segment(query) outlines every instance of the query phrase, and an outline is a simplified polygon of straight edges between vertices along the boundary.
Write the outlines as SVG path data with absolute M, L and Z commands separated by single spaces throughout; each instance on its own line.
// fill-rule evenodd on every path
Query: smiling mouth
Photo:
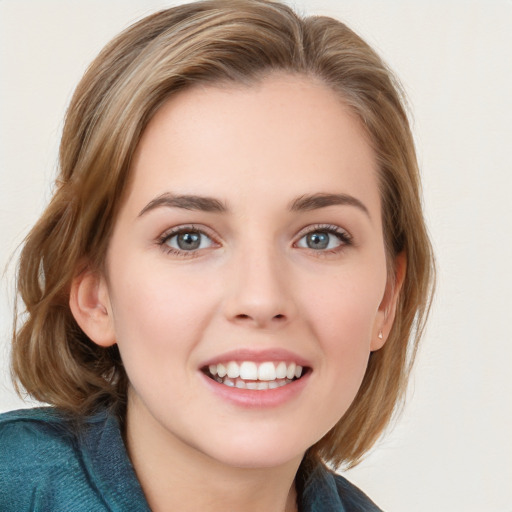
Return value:
M 232 387 L 259 391 L 273 389 L 287 385 L 301 378 L 308 370 L 308 369 L 294 363 L 276 362 L 270 361 L 258 363 L 251 361 L 235 362 L 237 361 L 228 361 L 230 362 L 210 365 L 202 370 L 207 376 L 221 384 Z

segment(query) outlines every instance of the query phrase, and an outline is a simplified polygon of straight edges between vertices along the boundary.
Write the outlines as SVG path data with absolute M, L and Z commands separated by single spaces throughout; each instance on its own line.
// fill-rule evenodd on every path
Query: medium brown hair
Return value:
M 81 416 L 101 406 L 119 406 L 126 401 L 128 381 L 116 346 L 105 350 L 92 342 L 76 324 L 68 304 L 71 281 L 85 267 L 101 269 L 114 223 L 130 179 L 131 160 L 144 129 L 159 107 L 178 91 L 199 84 L 240 83 L 250 85 L 275 71 L 315 77 L 334 89 L 361 119 L 378 160 L 384 234 L 390 277 L 397 254 L 405 253 L 408 268 L 399 297 L 395 321 L 384 348 L 371 354 L 366 374 L 355 401 L 337 425 L 310 450 L 309 454 L 336 465 L 355 465 L 381 434 L 404 395 L 407 379 L 428 312 L 433 282 L 433 256 L 422 213 L 419 174 L 413 141 L 399 85 L 380 58 L 361 38 L 339 21 L 326 17 L 300 17 L 284 4 L 263 0 L 212 0 L 184 5 L 158 12 L 134 24 L 109 43 L 88 69 L 77 88 L 67 112 L 60 149 L 60 171 L 51 203 L 26 239 L 20 258 L 17 286 L 26 311 L 18 319 L 13 338 L 12 367 L 16 385 L 38 400 L 49 403 Z

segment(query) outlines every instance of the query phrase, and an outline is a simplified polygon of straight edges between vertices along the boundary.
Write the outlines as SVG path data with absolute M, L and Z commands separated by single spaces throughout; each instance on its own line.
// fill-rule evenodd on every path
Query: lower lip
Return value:
M 268 408 L 277 407 L 285 403 L 294 399 L 304 388 L 307 384 L 311 372 L 309 371 L 299 379 L 280 387 L 266 390 L 256 390 L 242 389 L 225 385 L 217 382 L 201 372 L 203 380 L 208 387 L 220 398 L 237 406 L 249 408 Z

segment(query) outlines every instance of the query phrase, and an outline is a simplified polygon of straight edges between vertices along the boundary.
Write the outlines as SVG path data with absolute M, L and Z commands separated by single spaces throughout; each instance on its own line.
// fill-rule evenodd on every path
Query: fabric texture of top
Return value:
M 0 415 L 0 511 L 8 512 L 151 512 L 128 456 L 116 417 L 105 412 L 86 418 L 79 427 L 53 408 L 38 408 L 10 412 Z M 319 465 L 306 478 L 304 487 L 298 495 L 298 504 L 300 512 L 382 512 L 368 497 L 344 478 Z

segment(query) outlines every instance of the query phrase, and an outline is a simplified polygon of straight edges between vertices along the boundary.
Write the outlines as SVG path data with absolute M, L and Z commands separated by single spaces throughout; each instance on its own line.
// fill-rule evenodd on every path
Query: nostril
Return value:
M 269 327 L 273 325 L 277 327 L 285 324 L 287 319 L 288 318 L 286 314 L 281 314 L 281 313 L 273 315 L 261 314 L 255 314 L 239 313 L 232 318 L 233 321 L 238 322 L 242 325 L 243 324 L 248 325 L 253 323 L 260 327 Z

